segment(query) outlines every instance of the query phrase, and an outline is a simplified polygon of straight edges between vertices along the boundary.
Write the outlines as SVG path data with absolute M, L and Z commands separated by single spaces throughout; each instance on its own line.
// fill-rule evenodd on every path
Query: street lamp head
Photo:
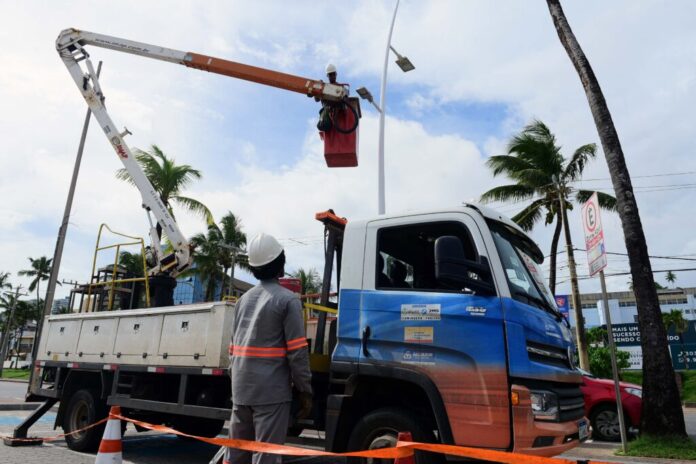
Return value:
M 411 61 L 405 56 L 399 56 L 397 60 L 395 60 L 396 63 L 400 68 L 403 72 L 407 72 L 411 71 L 415 69 L 415 67 Z
M 372 103 L 373 101 L 373 97 L 369 90 L 365 87 L 361 87 L 356 90 L 356 91 L 361 98 L 366 100 Z

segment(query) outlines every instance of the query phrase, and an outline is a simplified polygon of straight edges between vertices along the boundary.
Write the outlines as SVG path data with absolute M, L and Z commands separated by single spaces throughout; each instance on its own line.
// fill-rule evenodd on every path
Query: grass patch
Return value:
M 686 371 L 682 373 L 683 379 L 682 386 L 683 384 L 682 396 L 682 400 L 686 402 L 696 402 L 696 372 L 692 371 Z
M 620 376 L 621 380 L 625 382 L 633 383 L 638 385 L 642 385 L 642 371 L 621 371 Z
M 624 456 L 645 457 L 651 457 L 665 459 L 675 459 L 696 460 L 696 443 L 690 439 L 686 438 L 678 438 L 658 437 L 642 436 L 628 443 L 627 451 L 625 454 L 620 451 L 615 452 L 618 455 Z
M 28 380 L 30 375 L 29 369 L 11 369 L 5 368 L 2 372 L 2 379 L 15 379 Z

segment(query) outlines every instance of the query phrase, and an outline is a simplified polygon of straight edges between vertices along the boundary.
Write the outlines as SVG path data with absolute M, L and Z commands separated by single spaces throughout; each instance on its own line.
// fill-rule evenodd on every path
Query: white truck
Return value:
M 571 334 L 546 286 L 539 265 L 544 257 L 536 245 L 510 220 L 481 206 L 467 205 L 443 210 L 381 216 L 369 220 L 344 222 L 345 232 L 334 236 L 333 243 L 326 251 L 330 270 L 334 251 L 340 259 L 337 318 L 325 322 L 326 332 L 318 329 L 310 342 L 315 407 L 311 419 L 291 425 L 293 433 L 306 428 L 326 431 L 326 450 L 341 451 L 384 447 L 396 444 L 396 430 L 409 430 L 417 440 L 547 455 L 558 454 L 580 443 L 589 434 L 579 376 L 574 366 Z M 51 316 L 46 320 L 30 395 L 45 400 L 45 409 L 60 401 L 56 423 L 69 433 L 106 415 L 109 405 L 120 405 L 125 414 L 152 423 L 165 423 L 185 432 L 210 436 L 219 432 L 230 411 L 230 385 L 226 349 L 230 339 L 229 321 L 235 307 L 224 303 Z M 69 447 L 81 450 L 94 449 L 101 434 L 96 428 L 68 437 Z
M 329 212 L 318 215 L 327 233 L 321 315 L 310 341 L 314 408 L 311 419 L 290 425 L 292 433 L 307 427 L 325 431 L 327 451 L 343 451 L 381 448 L 396 444 L 396 431 L 411 431 L 415 441 L 444 443 L 553 456 L 577 445 L 589 435 L 570 331 L 544 281 L 540 266 L 544 256 L 534 242 L 508 218 L 481 206 L 467 204 L 458 207 L 390 215 L 349 222 Z M 152 423 L 170 424 L 181 431 L 210 436 L 218 434 L 231 408 L 227 353 L 233 305 L 221 303 L 48 316 L 45 320 L 28 397 L 46 402 L 15 430 L 15 438 L 26 437 L 28 428 L 46 411 L 60 401 L 56 424 L 70 433 L 105 416 L 109 405 L 119 405 L 126 415 Z M 85 60 L 83 33 L 68 30 L 59 37 L 59 50 L 90 107 L 103 113 L 100 123 L 121 159 L 130 159 L 130 153 L 102 108 L 96 77 L 91 70 L 86 77 L 75 70 L 75 60 Z M 210 64 L 189 54 L 87 34 L 90 43 L 148 56 L 156 52 L 177 62 Z M 66 438 L 71 449 L 88 450 L 96 448 L 102 431 L 94 427 Z M 183 241 L 172 258 L 160 259 L 158 270 L 185 267 Z M 336 259 L 338 305 L 330 305 L 327 294 Z M 420 463 L 441 460 L 439 455 L 425 453 L 415 456 Z M 155 213 L 166 234 L 170 224 L 166 215 Z M 319 85 L 318 95 L 331 95 L 331 88 Z

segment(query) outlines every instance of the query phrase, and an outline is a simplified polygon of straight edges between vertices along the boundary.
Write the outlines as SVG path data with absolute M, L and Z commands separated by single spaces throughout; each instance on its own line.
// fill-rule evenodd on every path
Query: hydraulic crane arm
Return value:
M 341 85 L 326 83 L 320 80 L 311 79 L 222 59 L 191 52 L 185 52 L 153 45 L 75 29 L 65 29 L 59 36 L 57 40 L 57 47 L 59 51 L 73 47 L 83 48 L 86 44 L 183 65 L 187 67 L 198 69 L 304 94 L 317 97 L 323 100 L 342 100 L 346 95 L 346 89 Z
M 189 244 L 154 188 L 143 172 L 124 140 L 125 135 L 130 134 L 126 129 L 119 133 L 104 104 L 104 96 L 95 71 L 84 46 L 90 45 L 169 62 L 308 95 L 322 100 L 339 101 L 348 95 L 344 86 L 328 83 L 194 53 L 175 50 L 148 44 L 75 29 L 66 29 L 59 34 L 55 47 L 92 112 L 141 194 L 151 227 L 150 235 L 157 264 L 149 270 L 150 275 L 167 274 L 174 277 L 189 266 L 192 258 Z M 159 240 L 149 214 L 152 213 L 174 247 L 174 253 L 163 257 L 159 245 Z

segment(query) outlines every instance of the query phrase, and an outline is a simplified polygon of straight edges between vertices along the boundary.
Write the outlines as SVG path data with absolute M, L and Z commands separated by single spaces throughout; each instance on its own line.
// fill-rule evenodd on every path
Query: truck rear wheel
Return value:
M 82 389 L 77 391 L 70 397 L 63 415 L 62 422 L 62 428 L 66 434 L 79 430 L 104 418 L 108 415 L 108 409 L 105 403 L 101 401 L 98 391 L 93 389 Z M 75 451 L 90 452 L 96 451 L 103 435 L 105 424 L 100 425 L 80 432 L 65 436 L 67 444 L 70 449 Z
M 411 414 L 407 410 L 396 408 L 383 408 L 369 413 L 357 422 L 349 438 L 348 451 L 357 451 L 392 447 L 396 445 L 398 432 L 411 432 L 414 441 L 421 442 L 436 442 L 434 434 Z M 417 464 L 439 464 L 444 462 L 443 455 L 418 451 L 415 454 Z M 377 459 L 349 458 L 350 464 L 371 464 L 381 462 Z M 391 459 L 385 462 L 393 462 Z

